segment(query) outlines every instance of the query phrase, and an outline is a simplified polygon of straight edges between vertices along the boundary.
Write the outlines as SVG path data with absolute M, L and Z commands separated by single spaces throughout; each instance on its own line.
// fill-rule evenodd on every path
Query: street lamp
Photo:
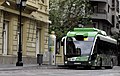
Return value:
M 20 12 L 19 19 L 20 22 L 19 27 L 19 40 L 18 51 L 17 55 L 18 53 L 18 60 L 16 64 L 16 66 L 23 66 L 22 57 L 22 45 L 21 41 L 22 43 L 21 38 L 21 25 L 22 27 L 21 23 L 22 15 L 22 11 L 25 7 L 26 5 L 26 1 L 28 0 L 16 0 L 17 7 L 19 8 L 19 14 Z
M 7 0 L 5 0 L 5 3 L 9 6 L 10 6 L 10 2 Z

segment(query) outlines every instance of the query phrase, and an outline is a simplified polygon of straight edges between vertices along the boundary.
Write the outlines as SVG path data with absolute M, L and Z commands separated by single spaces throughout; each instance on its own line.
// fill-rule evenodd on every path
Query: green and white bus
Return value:
M 113 68 L 114 65 L 117 65 L 118 62 L 117 57 L 117 41 L 114 39 L 108 36 L 107 36 L 106 32 L 95 28 L 74 28 L 74 30 L 68 32 L 66 36 L 62 38 L 61 43 L 62 41 L 61 45 L 63 46 L 64 60 L 64 65 L 71 67 L 75 66 L 88 67 L 98 67 Z

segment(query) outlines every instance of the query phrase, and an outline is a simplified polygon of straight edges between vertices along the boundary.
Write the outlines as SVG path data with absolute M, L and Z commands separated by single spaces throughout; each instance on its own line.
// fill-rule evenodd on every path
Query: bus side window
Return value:
M 96 42 L 97 46 L 97 53 L 100 54 L 101 54 L 101 49 L 102 51 L 101 46 L 100 39 L 98 38 Z
M 97 53 L 98 47 L 98 43 L 96 41 L 93 53 Z
M 61 40 L 61 46 L 64 46 L 64 43 L 65 39 Z
M 61 41 L 61 46 L 64 46 L 64 41 Z
M 99 41 L 98 46 L 98 51 L 97 49 L 98 54 L 103 54 L 104 48 L 103 50 L 104 45 L 103 47 L 103 42 L 101 41 Z

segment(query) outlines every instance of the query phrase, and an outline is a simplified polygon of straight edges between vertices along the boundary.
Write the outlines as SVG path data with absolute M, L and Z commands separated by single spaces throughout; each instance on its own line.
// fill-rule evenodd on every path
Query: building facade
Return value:
M 118 24 L 119 16 L 118 18 L 119 10 L 119 0 L 90 0 L 91 5 L 92 9 L 92 13 L 94 14 L 91 15 L 93 23 L 92 27 L 93 27 L 106 31 L 108 35 L 115 34 L 113 33 L 118 33 L 119 31 L 119 22 Z
M 37 54 L 43 54 L 43 59 L 44 63 L 47 63 L 48 61 L 48 56 L 47 58 L 48 50 L 48 29 L 50 21 L 49 20 L 49 0 L 27 0 L 25 9 L 22 12 L 22 47 L 23 64 L 26 63 L 34 63 L 38 62 L 36 60 Z M 17 54 L 18 50 L 19 34 L 19 9 L 16 5 L 16 0 L 0 0 L 0 64 L 13 64 L 17 62 Z

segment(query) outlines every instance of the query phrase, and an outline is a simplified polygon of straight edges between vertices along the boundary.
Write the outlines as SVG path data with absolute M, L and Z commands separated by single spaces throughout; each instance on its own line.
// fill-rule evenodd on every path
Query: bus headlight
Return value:
M 65 64 L 67 64 L 67 61 L 65 61 Z
M 95 60 L 95 63 L 97 63 L 97 60 Z
M 90 60 L 88 63 L 91 64 Z
M 75 58 L 68 58 L 68 61 L 75 61 L 77 59 Z
M 71 58 L 68 58 L 68 61 L 71 61 Z

